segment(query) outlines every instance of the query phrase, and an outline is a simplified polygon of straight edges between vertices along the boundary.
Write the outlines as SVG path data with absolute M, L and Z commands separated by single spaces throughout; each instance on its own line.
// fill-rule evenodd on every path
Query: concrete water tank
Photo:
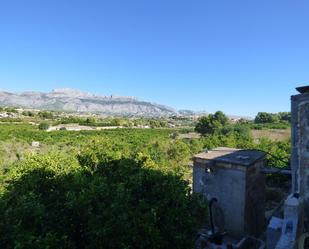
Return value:
M 261 171 L 265 161 L 266 156 L 264 152 L 253 150 L 240 150 L 232 148 L 219 148 L 198 154 L 194 157 L 193 178 L 193 191 L 197 193 L 201 193 L 209 200 L 214 198 L 217 200 L 215 214 L 215 225 L 217 230 L 224 230 L 236 238 L 240 238 L 245 235 L 259 236 L 265 229 L 265 176 Z

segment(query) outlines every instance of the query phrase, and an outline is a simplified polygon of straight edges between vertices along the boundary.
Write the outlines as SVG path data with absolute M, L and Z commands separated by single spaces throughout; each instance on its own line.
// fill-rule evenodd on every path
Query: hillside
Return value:
M 0 106 L 9 106 L 47 110 L 84 113 L 94 113 L 107 115 L 124 116 L 128 116 L 132 115 L 137 116 L 148 116 L 153 117 L 164 116 L 168 116 L 176 114 L 175 110 L 169 107 L 139 100 L 133 97 L 109 96 L 104 96 L 81 92 L 82 91 L 71 89 L 56 89 L 49 93 L 35 92 L 12 93 L 10 92 L 0 92 Z

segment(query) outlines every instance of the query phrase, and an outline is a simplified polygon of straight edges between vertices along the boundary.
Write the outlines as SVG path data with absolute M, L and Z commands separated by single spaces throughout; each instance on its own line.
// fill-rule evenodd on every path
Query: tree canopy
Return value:
M 209 114 L 208 116 L 204 116 L 199 119 L 197 125 L 196 123 L 195 131 L 203 135 L 209 134 L 213 134 L 228 123 L 228 119 L 226 115 L 222 112 L 220 111 L 218 111 L 214 114 Z
M 193 248 L 196 231 L 206 219 L 207 213 L 206 206 L 199 197 L 191 194 L 187 182 L 181 179 L 179 175 L 147 167 L 144 160 L 124 158 L 117 152 L 117 148 L 106 147 L 97 151 L 88 148 L 79 155 L 78 161 L 74 158 L 60 153 L 41 156 L 32 156 L 18 163 L 10 170 L 6 176 L 5 184 L 0 189 L 0 248 L 55 248 L 77 249 L 87 248 L 96 249 L 100 248 L 109 249 L 125 248 L 130 249 L 163 249 L 175 248 L 184 249 Z M 174 152 L 170 151 L 171 155 L 175 156 Z
M 43 123 L 40 123 L 38 127 L 40 131 L 41 130 L 49 130 L 47 129 L 51 126 L 46 122 L 41 122 Z
M 257 124 L 265 124 L 269 123 L 269 124 L 273 123 L 284 122 L 291 122 L 291 113 L 289 112 L 270 113 L 264 112 L 259 112 L 255 118 L 254 122 Z

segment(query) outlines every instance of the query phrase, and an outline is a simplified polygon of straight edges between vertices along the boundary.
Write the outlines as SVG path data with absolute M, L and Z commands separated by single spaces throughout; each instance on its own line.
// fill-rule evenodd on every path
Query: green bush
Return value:
M 283 121 L 279 123 L 271 123 L 255 124 L 251 124 L 248 126 L 252 129 L 258 130 L 269 129 L 287 129 L 291 127 L 290 123 L 286 122 L 287 121 Z
M 54 116 L 52 112 L 46 111 L 40 111 L 38 114 L 39 117 L 43 119 L 50 119 L 54 118 Z
M 291 113 L 289 112 L 270 113 L 264 112 L 259 112 L 255 118 L 254 122 L 257 124 L 267 124 L 286 123 L 290 123 L 291 121 Z
M 40 131 L 41 130 L 48 130 L 49 126 L 49 124 L 45 122 L 41 122 L 43 123 L 40 123 L 38 127 Z
M 195 131 L 203 135 L 209 135 L 213 134 L 221 128 L 228 124 L 228 119 L 226 115 L 223 112 L 219 111 L 218 111 L 214 114 L 209 114 L 208 116 L 204 116 L 199 119 L 197 125 L 196 123 Z
M 191 195 L 187 183 L 176 175 L 147 168 L 141 163 L 128 159 L 98 161 L 95 169 L 83 161 L 80 165 L 73 159 L 59 155 L 40 157 L 31 157 L 12 168 L 8 174 L 0 192 L 0 248 L 60 248 L 73 249 L 77 248 L 116 249 L 120 248 L 135 249 L 163 249 L 175 248 L 184 249 L 193 248 L 194 240 L 197 230 L 207 218 L 207 210 L 205 204 L 198 196 Z

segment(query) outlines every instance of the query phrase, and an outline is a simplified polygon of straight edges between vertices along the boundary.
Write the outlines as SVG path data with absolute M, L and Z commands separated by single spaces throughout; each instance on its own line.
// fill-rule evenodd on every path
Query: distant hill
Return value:
M 166 106 L 139 100 L 133 97 L 111 96 L 104 96 L 87 93 L 72 89 L 56 89 L 49 93 L 35 92 L 9 93 L 11 92 L 0 91 L 0 106 L 10 106 L 35 109 L 84 113 L 94 113 L 115 116 L 143 116 L 150 117 L 169 116 L 177 114 L 177 111 L 172 108 Z

